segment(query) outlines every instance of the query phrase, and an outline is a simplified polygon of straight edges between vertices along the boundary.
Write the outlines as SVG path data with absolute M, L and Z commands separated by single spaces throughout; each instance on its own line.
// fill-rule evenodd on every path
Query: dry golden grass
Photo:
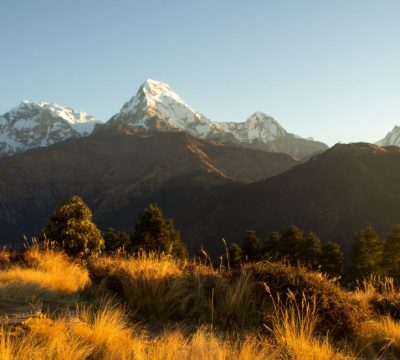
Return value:
M 71 262 L 64 254 L 48 251 L 40 252 L 34 249 L 32 249 L 25 254 L 25 261 L 21 264 L 13 264 L 0 271 L 0 308 L 9 306 L 13 303 L 21 305 L 28 304 L 34 301 L 56 303 L 68 300 L 71 301 L 75 298 L 70 296 L 82 291 L 90 282 L 88 271 L 84 268 Z
M 90 275 L 96 285 L 98 293 L 104 295 L 109 293 L 116 294 L 135 313 L 147 321 L 152 320 L 159 322 L 164 320 L 196 321 L 196 325 L 206 324 L 217 325 L 223 328 L 235 325 L 241 327 L 252 325 L 257 321 L 261 326 L 263 319 L 263 310 L 255 300 L 253 290 L 257 284 L 246 271 L 235 277 L 224 271 L 217 271 L 208 266 L 175 260 L 168 256 L 143 255 L 126 259 L 104 258 L 95 260 L 89 267 Z M 267 297 L 263 296 L 267 302 Z
M 289 292 L 288 296 L 284 304 L 279 296 L 274 303 L 274 312 L 272 318 L 272 322 L 271 331 L 282 359 L 292 359 L 296 360 L 309 359 L 321 360 L 336 359 L 355 359 L 354 355 L 335 349 L 329 341 L 328 336 L 321 338 L 316 336 L 316 326 L 318 322 L 318 315 L 315 297 L 310 299 L 303 295 L 300 305 L 297 301 L 293 293 Z
M 400 358 L 400 322 L 386 316 L 375 319 L 372 319 L 363 323 L 360 328 L 358 340 L 365 353 L 369 354 L 371 357 L 375 354 L 381 354 L 381 358 L 391 358 L 396 359 Z
M 302 330 L 297 328 L 297 323 L 292 324 L 284 330 L 290 339 L 284 343 L 254 334 L 243 336 L 215 333 L 206 328 L 200 328 L 190 335 L 180 330 L 165 331 L 152 337 L 127 322 L 125 314 L 117 308 L 107 305 L 97 311 L 89 310 L 78 310 L 74 317 L 65 317 L 52 320 L 46 317 L 29 319 L 25 325 L 25 330 L 21 330 L 20 334 L 12 335 L 6 331 L 0 337 L 0 358 L 4 360 L 63 359 L 104 359 L 117 360 L 122 359 L 149 360 L 193 360 L 220 360 L 303 359 L 352 359 L 350 357 L 333 350 L 328 341 L 310 340 L 299 336 Z
M 167 256 L 141 254 L 130 258 L 115 257 L 94 259 L 85 267 L 72 261 L 60 253 L 34 249 L 28 251 L 21 262 L 13 263 L 5 252 L 0 275 L 0 311 L 6 312 L 16 304 L 28 304 L 36 301 L 53 305 L 47 315 L 40 311 L 19 327 L 5 322 L 0 333 L 0 359 L 138 359 L 200 359 L 243 359 L 290 359 L 294 360 L 376 358 L 400 358 L 400 324 L 388 315 L 381 315 L 387 307 L 389 315 L 400 304 L 397 290 L 387 281 L 370 280 L 354 292 L 347 291 L 318 273 L 309 273 L 304 269 L 288 267 L 283 264 L 256 264 L 232 271 L 222 268 L 217 269 L 189 261 L 179 261 Z M 343 319 L 334 318 L 348 316 L 352 324 L 362 318 L 349 337 L 345 331 L 337 331 Z M 105 301 L 112 293 L 114 305 Z M 353 304 L 360 304 L 358 311 L 363 314 L 355 314 L 357 307 Z

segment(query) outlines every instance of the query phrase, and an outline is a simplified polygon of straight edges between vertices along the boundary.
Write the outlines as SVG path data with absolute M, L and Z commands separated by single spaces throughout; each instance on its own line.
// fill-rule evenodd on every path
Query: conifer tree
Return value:
M 309 267 L 314 270 L 318 268 L 319 262 L 321 255 L 321 243 L 319 237 L 315 233 L 311 232 L 307 234 L 307 235 L 303 243 L 302 256 L 302 260 L 303 264 Z
M 175 229 L 172 219 L 165 219 L 165 218 L 160 207 L 155 204 L 150 204 L 144 211 L 135 224 L 134 245 L 136 249 L 142 248 L 147 251 L 155 251 L 161 253 L 161 252 L 179 257 L 187 257 L 187 248 L 181 240 L 179 231 Z
M 229 260 L 230 264 L 232 267 L 236 267 L 241 263 L 242 255 L 242 250 L 238 244 L 234 243 L 232 243 L 229 248 L 228 251 Z
M 283 234 L 280 243 L 280 247 L 279 251 L 282 256 L 287 258 L 290 263 L 295 264 L 301 260 L 301 255 L 303 247 L 303 230 L 298 227 L 292 224 Z
M 383 268 L 386 274 L 393 277 L 398 278 L 400 277 L 400 225 L 396 225 L 392 227 L 392 228 L 388 235 L 387 235 L 383 250 Z
M 112 228 L 108 228 L 106 232 L 103 234 L 105 245 L 105 252 L 108 253 L 113 253 L 123 249 L 128 250 L 131 246 L 131 236 L 126 232 L 122 231 L 118 231 Z
M 282 237 L 280 233 L 274 230 L 266 240 L 264 244 L 263 243 L 262 251 L 266 258 L 271 260 L 276 262 L 279 258 L 279 252 L 281 239 Z
M 255 260 L 260 256 L 261 250 L 261 241 L 254 230 L 247 230 L 245 236 L 242 247 L 243 256 L 248 260 L 251 261 Z
M 381 269 L 383 250 L 383 243 L 380 239 L 377 233 L 369 223 L 364 230 L 355 235 L 354 240 L 351 246 L 350 251 L 349 274 L 350 278 L 356 279 L 360 279 L 364 277 L 367 277 L 372 274 L 381 274 Z
M 69 201 L 58 208 L 49 218 L 48 222 L 43 231 L 47 239 L 55 243 L 57 247 L 64 250 L 69 256 L 76 257 L 86 257 L 100 254 L 104 247 L 104 240 L 99 229 L 92 221 L 92 212 L 82 199 L 78 196 L 73 196 Z
M 342 275 L 343 271 L 344 261 L 344 255 L 341 249 L 339 244 L 331 242 L 322 245 L 321 249 L 321 253 L 319 261 L 320 267 L 320 271 L 328 274 L 334 276 L 338 276 Z

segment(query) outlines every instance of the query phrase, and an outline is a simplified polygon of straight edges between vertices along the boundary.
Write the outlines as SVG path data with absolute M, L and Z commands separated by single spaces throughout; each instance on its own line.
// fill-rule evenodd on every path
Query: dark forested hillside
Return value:
M 224 194 L 232 188 L 244 183 L 254 182 L 281 173 L 298 163 L 288 155 L 255 150 L 224 146 L 195 139 L 181 132 L 153 133 L 138 132 L 130 135 L 113 131 L 101 131 L 90 137 L 73 139 L 44 148 L 39 148 L 1 160 L 0 169 L 0 229 L 2 243 L 15 243 L 24 234 L 28 235 L 38 234 L 51 211 L 57 206 L 73 195 L 79 195 L 86 200 L 93 210 L 96 221 L 102 226 L 112 226 L 127 229 L 132 226 L 137 215 L 149 202 L 156 201 L 164 205 L 167 214 L 176 218 L 177 224 L 185 228 L 206 215 L 217 206 L 219 201 L 224 199 Z
M 346 251 L 355 232 L 370 223 L 380 232 L 384 234 L 394 224 L 400 222 L 400 148 L 396 147 L 383 148 L 375 145 L 359 143 L 346 145 L 339 144 L 301 165 L 297 166 L 281 175 L 239 189 L 236 194 L 217 211 L 193 226 L 188 235 L 191 238 L 219 239 L 223 237 L 230 240 L 240 242 L 246 229 L 255 229 L 263 238 L 275 230 L 282 230 L 291 224 L 295 224 L 303 228 L 317 232 L 323 241 L 338 241 Z

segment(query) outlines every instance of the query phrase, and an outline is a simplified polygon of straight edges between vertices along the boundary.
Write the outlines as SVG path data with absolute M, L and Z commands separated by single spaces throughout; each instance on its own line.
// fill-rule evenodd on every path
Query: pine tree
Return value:
M 320 267 L 320 271 L 334 276 L 338 276 L 342 275 L 343 271 L 344 261 L 344 255 L 341 249 L 339 244 L 331 242 L 322 245 L 321 249 L 321 253 L 319 261 Z
M 126 232 L 122 231 L 118 231 L 112 228 L 108 228 L 106 232 L 103 235 L 104 240 L 105 244 L 105 252 L 111 254 L 109 253 L 114 253 L 121 250 L 126 250 L 130 248 L 131 246 L 131 236 Z
M 392 227 L 392 228 L 388 235 L 387 235 L 383 250 L 383 268 L 386 274 L 393 277 L 398 278 L 400 277 L 400 225 L 396 225 Z
M 230 265 L 233 267 L 238 267 L 236 266 L 240 265 L 242 257 L 242 250 L 238 244 L 234 243 L 232 243 L 229 248 L 228 251 Z
M 69 201 L 58 208 L 49 218 L 48 223 L 43 230 L 46 238 L 55 243 L 57 247 L 64 250 L 69 256 L 76 257 L 86 257 L 100 254 L 104 247 L 104 240 L 99 229 L 92 221 L 92 212 L 82 199 L 78 196 L 73 196 Z
M 304 239 L 301 259 L 304 265 L 309 267 L 314 270 L 318 268 L 319 262 L 321 255 L 321 243 L 319 237 L 315 233 L 311 232 L 307 234 L 306 239 Z
M 262 252 L 266 257 L 266 258 L 276 262 L 279 258 L 279 252 L 282 236 L 279 232 L 275 231 L 270 234 L 270 235 L 266 240 L 262 247 Z
M 260 256 L 261 250 L 261 241 L 254 230 L 247 230 L 245 236 L 242 247 L 243 256 L 247 258 L 247 260 L 251 261 L 255 260 Z
M 280 247 L 279 251 L 282 256 L 287 258 L 291 264 L 297 264 L 297 262 L 301 260 L 301 254 L 303 247 L 303 230 L 296 226 L 292 225 L 283 233 L 280 243 Z
M 353 244 L 351 246 L 350 250 L 349 277 L 355 279 L 360 279 L 364 277 L 367 277 L 372 274 L 377 274 L 381 273 L 381 267 L 383 251 L 383 244 L 378 235 L 371 225 L 367 225 L 366 228 L 359 233 L 355 235 Z
M 179 231 L 175 229 L 172 219 L 165 219 L 160 207 L 155 204 L 150 204 L 144 211 L 135 224 L 134 246 L 137 249 L 142 248 L 147 251 L 157 251 L 155 252 L 170 254 L 179 257 L 187 257 L 187 251 L 186 247 L 181 240 Z

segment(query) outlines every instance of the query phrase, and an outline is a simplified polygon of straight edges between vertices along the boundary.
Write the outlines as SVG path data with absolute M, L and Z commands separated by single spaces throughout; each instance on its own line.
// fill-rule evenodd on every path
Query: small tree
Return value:
M 103 234 L 105 245 L 105 252 L 108 253 L 112 253 L 130 248 L 131 242 L 131 236 L 126 232 L 122 231 L 118 231 L 112 228 L 108 228 L 106 232 Z
M 344 259 L 344 255 L 341 249 L 339 244 L 331 242 L 322 245 L 321 249 L 321 253 L 319 261 L 320 265 L 320 270 L 325 273 L 335 276 L 339 276 L 343 274 Z
M 301 254 L 303 247 L 303 230 L 298 227 L 292 224 L 283 234 L 280 243 L 280 249 L 279 251 L 282 256 L 286 256 L 290 263 L 295 264 L 301 259 Z
M 394 225 L 391 230 L 387 236 L 383 249 L 383 268 L 386 274 L 396 278 L 400 277 L 400 225 Z
M 175 229 L 172 219 L 165 219 L 160 207 L 155 204 L 150 204 L 144 211 L 144 213 L 140 216 L 135 225 L 134 245 L 135 249 L 142 248 L 147 251 L 152 251 L 168 253 L 178 257 L 187 257 L 187 251 L 186 247 L 181 240 L 179 231 Z
M 242 255 L 242 250 L 238 244 L 234 243 L 232 243 L 229 248 L 228 251 L 229 261 L 231 266 L 233 267 L 237 267 L 241 263 Z
M 92 212 L 82 199 L 78 196 L 73 196 L 69 201 L 61 206 L 50 216 L 47 224 L 43 230 L 43 232 L 48 239 L 55 242 L 57 246 L 65 251 L 69 256 L 76 257 L 87 257 L 93 255 L 99 255 L 104 247 L 104 240 L 99 229 L 92 221 Z
M 308 266 L 312 269 L 318 269 L 319 262 L 321 255 L 321 243 L 319 237 L 315 233 L 311 232 L 306 236 L 303 243 L 302 256 L 302 261 L 304 265 Z
M 367 277 L 372 274 L 378 274 L 381 272 L 381 268 L 383 249 L 383 244 L 378 235 L 371 225 L 367 225 L 366 228 L 359 233 L 355 235 L 353 244 L 351 245 L 350 252 L 349 272 L 350 278 L 357 279 Z
M 262 248 L 262 252 L 267 258 L 273 260 L 271 261 L 275 261 L 279 259 L 280 255 L 279 253 L 282 236 L 279 232 L 275 231 L 270 234 L 270 235 L 266 240 Z
M 255 260 L 260 256 L 261 248 L 261 241 L 254 230 L 247 230 L 245 236 L 242 247 L 243 256 L 245 256 L 249 261 Z

